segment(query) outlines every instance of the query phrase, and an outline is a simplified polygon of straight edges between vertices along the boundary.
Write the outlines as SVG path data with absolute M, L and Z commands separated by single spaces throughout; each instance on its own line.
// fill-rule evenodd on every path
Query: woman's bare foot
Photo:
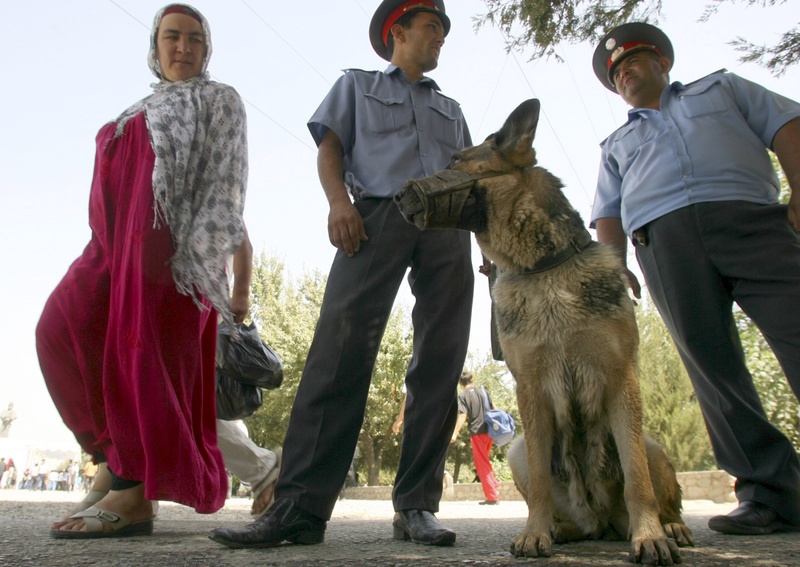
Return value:
M 280 471 L 282 456 L 282 447 L 277 447 L 273 452 L 275 462 L 269 472 L 263 480 L 253 487 L 254 500 L 251 509 L 250 514 L 254 516 L 259 516 L 263 514 L 272 503 L 274 499 L 274 493 Z
M 103 498 L 93 505 L 102 510 L 113 513 L 128 519 L 132 522 L 136 522 L 153 518 L 153 507 L 151 502 L 144 498 L 144 483 L 131 488 L 123 490 L 112 490 Z M 86 524 L 81 518 L 69 520 L 63 523 L 59 522 L 60 526 L 52 529 L 64 531 L 86 531 Z
M 254 516 L 260 516 L 269 506 L 272 502 L 276 483 L 273 483 L 265 488 L 253 501 L 251 508 L 250 514 Z

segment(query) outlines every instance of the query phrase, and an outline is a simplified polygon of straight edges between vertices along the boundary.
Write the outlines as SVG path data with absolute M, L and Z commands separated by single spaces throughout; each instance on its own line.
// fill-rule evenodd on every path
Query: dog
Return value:
M 519 411 L 526 435 L 511 447 L 509 460 L 516 485 L 525 498 L 529 511 L 526 527 L 511 543 L 511 552 L 518 557 L 551 557 L 553 544 L 586 539 L 631 539 L 629 560 L 636 563 L 667 565 L 681 562 L 679 547 L 694 545 L 692 534 L 681 517 L 681 493 L 675 472 L 663 450 L 642 434 L 642 409 L 637 370 L 638 330 L 619 255 L 609 246 L 593 241 L 581 218 L 563 194 L 561 181 L 537 163 L 533 144 L 540 111 L 540 101 L 531 98 L 513 111 L 501 129 L 480 145 L 458 152 L 448 168 L 424 179 L 410 180 L 394 199 L 405 219 L 422 229 L 457 228 L 473 231 L 484 256 L 496 264 L 499 273 L 492 292 L 500 344 L 516 384 Z

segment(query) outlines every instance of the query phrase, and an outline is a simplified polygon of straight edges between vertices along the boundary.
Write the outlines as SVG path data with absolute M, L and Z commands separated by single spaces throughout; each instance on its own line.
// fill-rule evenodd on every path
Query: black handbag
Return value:
M 217 418 L 225 420 L 243 419 L 252 415 L 263 403 L 261 388 L 273 389 L 279 387 L 283 379 L 283 367 L 280 358 L 261 338 L 254 323 L 247 325 L 240 323 L 236 325 L 236 336 L 234 337 L 230 327 L 223 320 L 218 327 L 218 334 L 216 360 L 216 394 Z
M 281 385 L 283 378 L 283 367 L 280 357 L 262 340 L 254 322 L 247 325 L 240 323 L 236 324 L 237 338 L 233 339 L 230 327 L 223 320 L 218 327 L 217 354 L 217 366 L 226 375 L 240 382 L 269 389 L 275 389 Z
M 261 406 L 263 401 L 261 388 L 240 382 L 228 376 L 217 369 L 216 374 L 216 397 L 217 419 L 232 420 L 243 419 L 250 416 Z

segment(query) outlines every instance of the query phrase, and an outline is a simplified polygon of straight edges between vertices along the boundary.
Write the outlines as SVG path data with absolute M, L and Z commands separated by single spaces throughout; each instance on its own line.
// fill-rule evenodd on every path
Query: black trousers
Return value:
M 369 239 L 351 259 L 338 250 L 332 265 L 315 334 L 295 400 L 285 441 L 276 497 L 291 497 L 301 509 L 328 520 L 350 467 L 361 427 L 373 369 L 394 300 L 407 269 L 411 268 L 408 280 L 416 300 L 412 313 L 414 333 L 412 358 L 406 373 L 407 398 L 401 454 L 393 495 L 395 510 L 414 508 L 437 512 L 442 490 L 444 462 L 457 415 L 457 385 L 467 352 L 474 285 L 469 232 L 454 230 L 435 230 L 424 232 L 405 222 L 391 199 L 369 199 L 357 202 Z
M 800 238 L 788 222 L 786 206 L 779 205 L 766 206 L 740 201 L 726 201 L 695 204 L 663 216 L 645 226 L 648 244 L 634 241 L 637 258 L 650 293 L 678 349 L 695 389 L 719 466 L 737 479 L 735 490 L 739 501 L 752 500 L 768 505 L 790 522 L 800 525 L 800 460 L 790 441 L 769 422 L 745 364 L 743 351 L 732 313 L 732 306 L 735 301 L 758 327 L 773 350 L 796 396 L 800 399 Z

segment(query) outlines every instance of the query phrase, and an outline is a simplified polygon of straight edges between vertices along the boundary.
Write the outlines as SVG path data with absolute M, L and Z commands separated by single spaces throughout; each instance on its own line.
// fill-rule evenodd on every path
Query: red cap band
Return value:
M 634 42 L 629 42 L 622 45 L 613 50 L 607 62 L 607 68 L 610 69 L 615 62 L 623 55 L 635 47 L 642 47 L 653 50 L 660 56 L 662 55 L 661 51 L 654 45 L 643 41 L 632 41 Z
M 200 16 L 195 10 L 188 6 L 180 4 L 174 4 L 167 7 L 164 11 L 161 17 L 171 14 L 181 14 L 189 16 L 195 19 L 202 24 L 202 21 Z
M 384 23 L 382 30 L 382 38 L 384 46 L 388 46 L 388 39 L 391 28 L 397 21 L 401 17 L 405 14 L 416 9 L 423 8 L 429 8 L 438 11 L 438 7 L 430 0 L 410 0 L 401 5 L 388 15 Z

